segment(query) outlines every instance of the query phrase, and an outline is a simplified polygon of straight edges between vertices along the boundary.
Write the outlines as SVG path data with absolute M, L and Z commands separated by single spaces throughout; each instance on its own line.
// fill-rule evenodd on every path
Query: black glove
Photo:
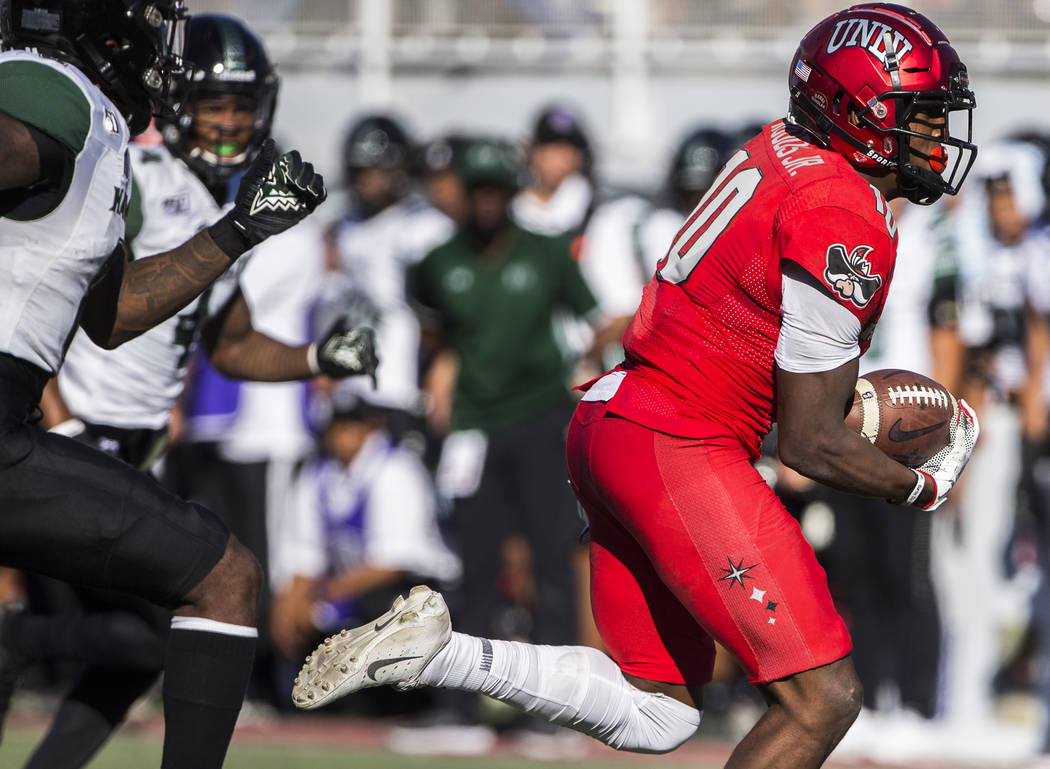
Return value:
M 233 208 L 209 229 L 209 233 L 222 250 L 232 258 L 236 258 L 270 236 L 283 232 L 306 217 L 326 198 L 327 194 L 322 176 L 314 171 L 312 164 L 303 161 L 298 151 L 292 151 L 274 159 L 275 145 L 273 139 L 266 139 L 263 143 L 258 155 L 240 181 Z
M 358 375 L 370 375 L 374 388 L 376 385 L 376 371 L 379 361 L 375 351 L 375 332 L 369 327 L 352 328 L 348 326 L 346 318 L 342 318 L 336 321 L 322 340 L 311 345 L 308 352 L 310 365 L 315 374 L 321 373 L 337 379 Z

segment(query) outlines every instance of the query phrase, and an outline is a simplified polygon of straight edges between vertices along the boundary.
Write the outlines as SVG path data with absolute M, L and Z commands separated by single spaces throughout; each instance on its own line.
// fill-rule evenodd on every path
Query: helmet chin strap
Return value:
M 889 30 L 883 32 L 883 41 L 885 60 L 884 67 L 885 71 L 889 73 L 895 91 L 901 91 L 901 83 L 899 71 L 899 64 L 896 53 Z

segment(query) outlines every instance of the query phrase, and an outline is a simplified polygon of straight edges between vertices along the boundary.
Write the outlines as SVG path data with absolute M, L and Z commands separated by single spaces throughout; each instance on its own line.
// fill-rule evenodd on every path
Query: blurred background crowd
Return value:
M 380 363 L 375 382 L 244 383 L 226 379 L 199 353 L 171 425 L 170 450 L 154 470 L 174 491 L 214 508 L 263 562 L 270 584 L 251 700 L 257 709 L 290 711 L 289 689 L 302 657 L 325 635 L 379 614 L 395 594 L 423 581 L 447 591 L 457 630 L 546 643 L 600 643 L 588 615 L 585 533 L 565 478 L 562 445 L 574 387 L 619 362 L 618 338 L 672 238 L 729 156 L 786 106 L 786 65 L 801 32 L 842 3 L 824 0 L 704 2 L 617 0 L 359 0 L 194 1 L 192 10 L 240 14 L 263 36 L 283 78 L 274 135 L 316 161 L 334 195 L 315 217 L 254 258 L 239 281 L 259 329 L 289 344 L 305 343 L 340 321 L 376 329 Z M 981 152 L 962 194 L 926 209 L 893 204 L 901 242 L 890 298 L 861 371 L 900 367 L 928 374 L 976 406 L 983 434 L 960 489 L 934 515 L 832 492 L 778 466 L 774 438 L 759 468 L 803 524 L 851 630 L 867 708 L 839 751 L 888 759 L 958 755 L 959 760 L 1050 752 L 1043 730 L 1050 711 L 1050 162 L 1050 128 L 1045 117 L 1050 5 L 1046 0 L 931 0 L 913 5 L 943 26 L 968 64 L 978 103 L 975 136 Z M 389 747 L 405 753 L 485 753 L 501 731 L 519 730 L 522 750 L 536 756 L 570 754 L 577 736 L 548 731 L 459 692 L 403 694 L 383 689 L 340 702 L 341 712 L 390 720 Z M 705 702 L 704 735 L 737 735 L 748 729 L 762 707 L 731 660 L 721 658 Z M 37 611 L 76 611 L 60 586 L 8 574 L 4 599 L 26 601 Z M 28 671 L 29 690 L 60 690 L 70 670 L 53 664 Z

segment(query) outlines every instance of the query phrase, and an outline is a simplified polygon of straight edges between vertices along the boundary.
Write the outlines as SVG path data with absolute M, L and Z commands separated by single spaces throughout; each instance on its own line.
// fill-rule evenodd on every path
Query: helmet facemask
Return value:
M 165 116 L 177 113 L 178 104 L 172 101 L 172 83 L 182 72 L 182 30 L 187 14 L 181 0 L 169 0 L 169 2 L 126 2 L 125 23 L 112 29 L 96 29 L 91 38 L 85 37 L 77 40 L 82 59 L 93 69 L 103 88 L 126 117 L 132 135 L 146 130 L 153 115 Z
M 87 0 L 77 3 L 66 0 L 0 0 L 0 34 L 4 49 L 19 48 L 36 49 L 48 56 L 76 65 L 101 88 L 125 117 L 133 134 L 146 130 L 152 114 L 174 114 L 178 106 L 171 101 L 171 83 L 182 71 L 182 26 L 188 15 L 182 0 Z
M 187 28 L 186 63 L 183 76 L 177 80 L 178 95 L 183 108 L 175 120 L 161 120 L 160 127 L 166 145 L 185 162 L 210 189 L 219 187 L 250 164 L 262 143 L 271 133 L 279 82 L 260 39 L 240 19 L 218 14 L 195 15 Z M 252 116 L 241 125 L 239 117 L 201 115 L 200 105 L 215 100 L 236 100 L 237 108 L 228 102 L 220 111 L 231 109 L 235 114 L 249 110 Z

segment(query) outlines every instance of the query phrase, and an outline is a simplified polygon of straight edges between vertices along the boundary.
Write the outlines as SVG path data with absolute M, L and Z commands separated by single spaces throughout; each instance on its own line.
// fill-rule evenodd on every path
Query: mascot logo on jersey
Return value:
M 829 285 L 838 295 L 859 307 L 865 307 L 882 285 L 882 278 L 876 274 L 871 274 L 871 266 L 866 257 L 874 248 L 866 245 L 857 246 L 849 253 L 843 244 L 833 244 L 827 250 L 827 265 L 824 276 Z
M 267 210 L 293 211 L 305 208 L 305 204 L 289 189 L 287 173 L 287 159 L 282 157 L 263 181 L 252 202 L 250 209 L 250 215 Z

